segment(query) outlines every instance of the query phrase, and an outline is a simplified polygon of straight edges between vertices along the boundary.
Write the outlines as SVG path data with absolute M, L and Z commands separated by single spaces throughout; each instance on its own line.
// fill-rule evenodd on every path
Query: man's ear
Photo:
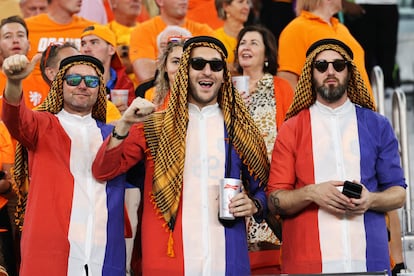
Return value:
M 51 67 L 45 67 L 45 74 L 50 81 L 51 82 L 53 81 L 55 76 L 56 76 L 57 73 L 55 69 Z
M 109 53 L 112 57 L 116 52 L 116 48 L 110 44 L 108 44 L 109 46 Z

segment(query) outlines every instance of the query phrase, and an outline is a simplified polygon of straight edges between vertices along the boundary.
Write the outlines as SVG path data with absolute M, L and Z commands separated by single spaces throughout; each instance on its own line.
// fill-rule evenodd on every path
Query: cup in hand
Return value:
M 221 219 L 230 220 L 234 220 L 235 218 L 229 211 L 229 207 L 230 201 L 234 196 L 241 192 L 241 187 L 242 183 L 240 179 L 230 178 L 225 178 L 220 180 L 219 195 L 219 216 Z
M 246 95 L 247 97 L 249 93 L 249 76 L 233 76 L 232 79 L 233 84 L 236 89 L 240 92 L 244 92 L 248 94 Z
M 117 106 L 124 105 L 128 106 L 128 97 L 129 91 L 126 89 L 112 89 L 110 92 L 111 101 Z

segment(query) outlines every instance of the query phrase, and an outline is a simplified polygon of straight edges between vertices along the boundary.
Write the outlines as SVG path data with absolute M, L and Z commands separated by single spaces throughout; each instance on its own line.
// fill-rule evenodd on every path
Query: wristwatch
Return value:
M 120 134 L 116 133 L 115 128 L 115 126 L 112 130 L 112 137 L 113 137 L 119 140 L 123 140 L 124 139 L 128 136 L 129 132 L 128 132 L 124 135 L 118 135 Z

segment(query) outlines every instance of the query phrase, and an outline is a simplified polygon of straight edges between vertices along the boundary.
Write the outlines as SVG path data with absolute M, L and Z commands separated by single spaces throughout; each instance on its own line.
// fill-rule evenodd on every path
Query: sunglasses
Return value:
M 99 77 L 97 76 L 93 76 L 89 75 L 83 76 L 76 74 L 69 74 L 71 75 L 67 75 L 63 78 L 69 86 L 77 86 L 82 82 L 80 81 L 84 80 L 86 86 L 90 88 L 96 88 L 100 83 Z
M 192 38 L 189 36 L 175 35 L 177 36 L 172 36 L 168 37 L 167 42 L 176 43 L 182 42 L 186 42 L 189 38 Z
M 225 62 L 221 60 L 207 60 L 200 58 L 191 58 L 190 60 L 190 64 L 193 69 L 199 71 L 204 69 L 207 63 L 209 64 L 212 71 L 214 72 L 218 72 L 222 70 L 223 70 L 224 66 L 225 66 Z
M 316 68 L 320 73 L 324 73 L 328 68 L 329 64 L 332 64 L 336 72 L 342 72 L 349 63 L 348 61 L 344 60 L 335 60 L 331 62 L 329 62 L 325 60 L 314 61 L 314 68 Z
M 63 44 L 64 43 L 56 42 L 51 42 L 45 50 L 44 52 L 43 65 L 45 67 L 47 67 L 49 62 L 49 58 L 50 56 L 54 56 L 56 55 L 55 53 L 56 49 L 62 46 Z

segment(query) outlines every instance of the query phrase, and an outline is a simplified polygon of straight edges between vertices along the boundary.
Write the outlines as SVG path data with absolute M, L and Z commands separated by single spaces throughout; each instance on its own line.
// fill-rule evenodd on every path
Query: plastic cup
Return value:
M 229 207 L 230 201 L 234 196 L 241 192 L 241 187 L 242 183 L 240 179 L 230 178 L 225 178 L 220 180 L 219 194 L 220 202 L 219 207 L 220 211 L 219 212 L 219 216 L 221 219 L 230 220 L 234 220 L 235 218 L 229 211 Z
M 235 87 L 239 92 L 239 93 L 243 92 L 247 93 L 248 96 L 249 94 L 249 76 L 235 76 L 231 78 L 233 79 L 232 80 L 233 84 Z
M 128 97 L 129 91 L 126 89 L 112 89 L 110 93 L 111 99 L 111 100 L 116 106 L 123 105 L 128 105 Z

